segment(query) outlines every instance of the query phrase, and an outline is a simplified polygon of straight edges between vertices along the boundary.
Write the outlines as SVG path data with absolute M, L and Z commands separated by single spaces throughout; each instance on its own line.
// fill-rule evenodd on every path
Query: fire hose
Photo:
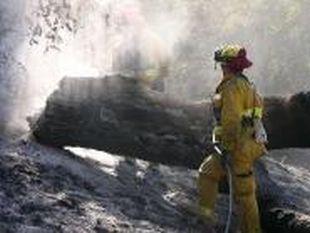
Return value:
M 229 202 L 228 213 L 225 225 L 225 233 L 229 233 L 229 229 L 230 229 L 232 215 L 233 205 L 233 192 L 232 175 L 230 166 L 228 161 L 227 156 L 229 156 L 226 151 L 220 148 L 220 144 L 216 141 L 215 136 L 216 135 L 212 135 L 212 140 L 214 151 L 220 156 L 223 161 L 223 163 L 222 163 L 226 171 L 227 178 L 229 190 Z

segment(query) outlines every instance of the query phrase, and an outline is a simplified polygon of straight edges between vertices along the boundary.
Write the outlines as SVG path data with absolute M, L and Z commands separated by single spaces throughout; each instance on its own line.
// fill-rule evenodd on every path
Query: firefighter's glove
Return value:
M 254 131 L 255 129 L 254 137 L 256 142 L 262 144 L 264 144 L 268 142 L 266 130 L 265 129 L 261 119 L 254 119 Z

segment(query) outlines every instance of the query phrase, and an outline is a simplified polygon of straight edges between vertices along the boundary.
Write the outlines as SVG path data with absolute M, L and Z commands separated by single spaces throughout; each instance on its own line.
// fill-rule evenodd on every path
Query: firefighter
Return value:
M 213 132 L 216 139 L 222 148 L 224 156 L 220 157 L 218 153 L 214 153 L 206 158 L 199 168 L 198 186 L 199 196 L 199 207 L 201 215 L 206 219 L 213 222 L 216 218 L 214 212 L 218 190 L 218 183 L 224 178 L 226 171 L 222 163 L 229 163 L 229 167 L 232 175 L 232 186 L 234 200 L 237 210 L 240 229 L 242 233 L 261 233 L 259 213 L 256 198 L 256 189 L 254 169 L 254 164 L 257 159 L 266 153 L 265 143 L 267 142 L 267 136 L 261 120 L 263 113 L 263 103 L 261 98 L 254 87 L 243 73 L 243 70 L 250 67 L 253 63 L 247 59 L 245 48 L 238 45 L 226 45 L 219 49 L 215 53 L 215 61 L 221 64 L 223 74 L 223 78 L 217 87 L 213 100 L 214 116 L 217 124 Z

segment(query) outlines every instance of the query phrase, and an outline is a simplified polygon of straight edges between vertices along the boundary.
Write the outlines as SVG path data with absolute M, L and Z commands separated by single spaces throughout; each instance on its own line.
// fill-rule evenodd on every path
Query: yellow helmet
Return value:
M 215 58 L 214 56 L 215 61 L 220 62 L 228 62 L 235 58 L 239 56 L 239 52 L 243 49 L 244 49 L 242 46 L 238 45 L 224 45 L 224 46 L 220 48 L 215 51 Z
M 214 55 L 214 59 L 216 62 L 220 62 L 232 71 L 232 72 L 237 73 L 241 72 L 246 68 L 250 67 L 253 63 L 246 57 L 247 53 L 245 48 L 239 45 L 226 45 L 221 48 L 216 50 Z

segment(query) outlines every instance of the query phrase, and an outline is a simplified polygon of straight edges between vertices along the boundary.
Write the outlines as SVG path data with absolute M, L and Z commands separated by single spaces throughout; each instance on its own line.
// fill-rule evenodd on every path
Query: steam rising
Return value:
M 200 100 L 207 97 L 213 90 L 220 77 L 220 72 L 215 70 L 212 59 L 214 47 L 226 43 L 239 43 L 245 46 L 254 65 L 249 71 L 249 75 L 256 83 L 259 90 L 265 95 L 286 95 L 303 90 L 310 90 L 310 84 L 307 80 L 310 69 L 310 39 L 308 29 L 309 15 L 307 11 L 310 5 L 308 0 L 292 1 L 277 0 L 272 2 L 265 0 L 227 1 L 153 0 L 38 0 L 34 1 L 12 0 L 1 0 L 0 5 L 1 20 L 0 29 L 0 47 L 1 77 L 0 98 L 4 121 L 12 120 L 12 116 L 21 119 L 43 107 L 47 96 L 53 91 L 61 78 L 67 76 L 99 77 L 114 72 L 121 72 L 131 75 L 132 69 L 126 69 L 128 61 L 122 62 L 121 53 L 136 51 L 142 52 L 143 62 L 155 64 L 160 60 L 157 56 L 162 57 L 170 66 L 169 76 L 165 79 L 166 93 L 182 99 Z

